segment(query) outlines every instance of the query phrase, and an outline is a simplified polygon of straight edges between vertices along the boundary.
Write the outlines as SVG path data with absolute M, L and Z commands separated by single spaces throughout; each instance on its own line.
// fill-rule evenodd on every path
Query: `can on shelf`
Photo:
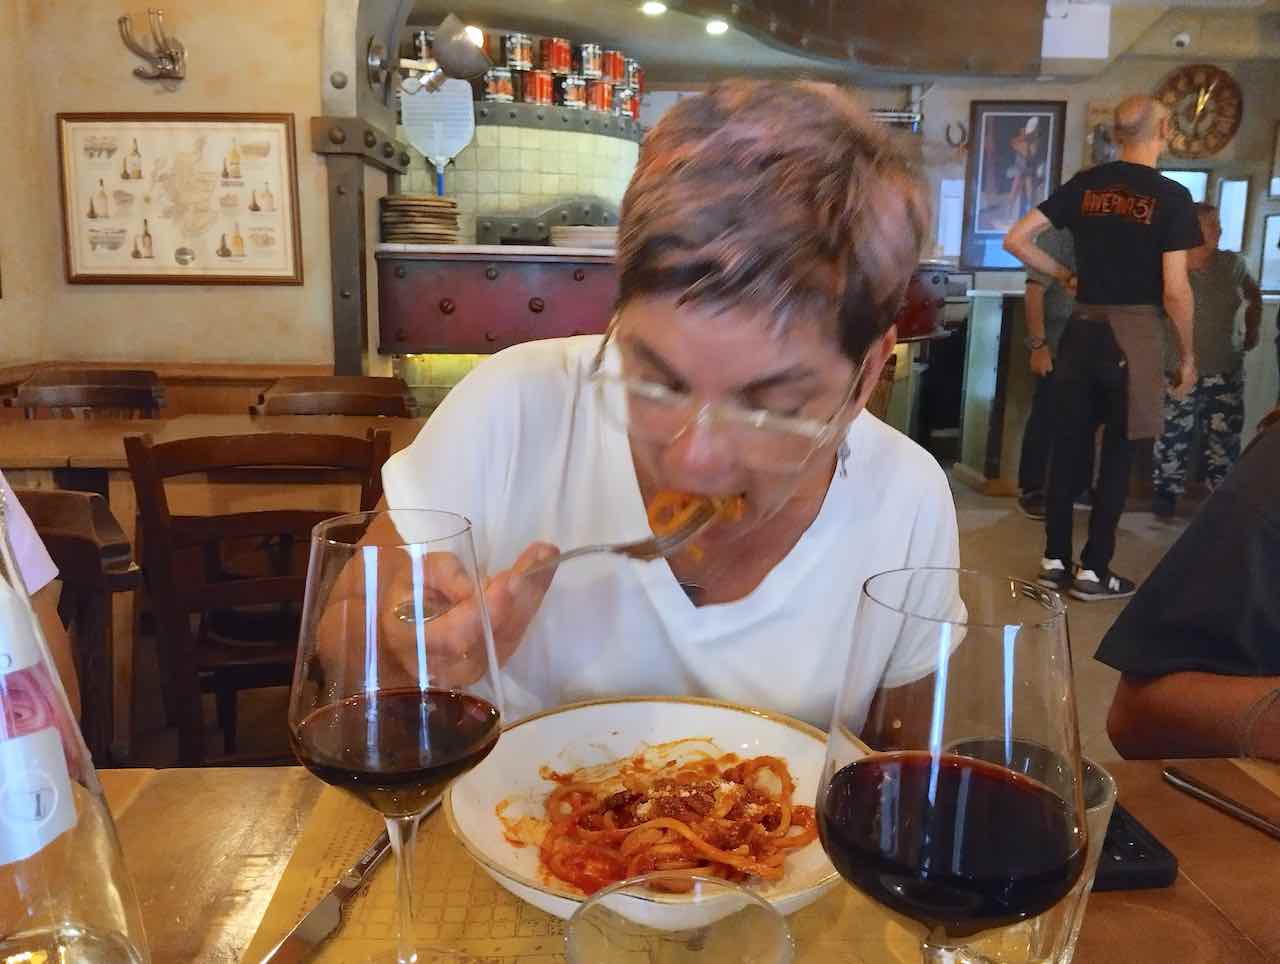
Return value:
M 485 74 L 485 88 L 484 99 L 488 102 L 512 102 L 514 98 L 514 89 L 511 69 L 503 67 L 493 67 Z
M 553 101 L 553 73 L 548 70 L 532 70 L 525 73 L 523 79 L 524 83 L 521 95 L 521 100 L 526 103 L 541 105 L 551 105 Z
M 586 85 L 586 105 L 588 110 L 607 113 L 611 110 L 612 87 L 607 80 L 587 80 Z
M 644 84 L 644 72 L 636 59 L 626 58 L 624 69 L 623 85 L 634 91 L 637 97 L 643 94 Z
M 540 52 L 541 68 L 558 75 L 566 75 L 570 73 L 572 68 L 572 48 L 568 39 L 557 37 L 543 37 L 540 42 Z
M 570 109 L 583 109 L 586 105 L 586 82 L 580 77 L 572 74 L 558 79 L 559 87 L 559 95 L 556 101 L 557 105 Z
M 636 95 L 630 88 L 623 86 L 615 86 L 613 90 L 612 113 L 618 116 L 630 117 L 632 113 L 632 101 Z
M 602 50 L 599 44 L 589 43 L 584 43 L 577 46 L 577 72 L 585 79 L 600 79 L 602 75 Z
M 534 68 L 533 57 L 533 41 L 529 35 L 520 33 L 505 35 L 504 42 L 505 66 L 510 69 L 517 70 L 528 70 Z
M 602 78 L 614 86 L 623 84 L 625 76 L 625 63 L 626 59 L 623 53 L 617 50 L 603 50 L 602 55 Z
M 414 59 L 421 61 L 431 59 L 432 53 L 433 35 L 431 31 L 420 29 L 412 32 L 412 42 Z

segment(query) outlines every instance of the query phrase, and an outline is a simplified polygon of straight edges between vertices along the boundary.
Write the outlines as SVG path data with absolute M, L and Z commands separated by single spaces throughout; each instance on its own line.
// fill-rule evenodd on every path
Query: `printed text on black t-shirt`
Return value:
M 1112 185 L 1100 190 L 1085 190 L 1081 206 L 1081 216 L 1118 216 L 1143 224 L 1151 224 L 1157 207 L 1157 202 L 1155 198 L 1134 193 L 1124 185 Z

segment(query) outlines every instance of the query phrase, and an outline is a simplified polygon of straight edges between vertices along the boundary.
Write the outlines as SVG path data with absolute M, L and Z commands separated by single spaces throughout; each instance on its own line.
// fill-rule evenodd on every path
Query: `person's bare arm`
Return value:
M 1280 686 L 1280 677 L 1245 677 L 1183 671 L 1154 678 L 1123 674 L 1108 714 L 1107 732 L 1116 748 L 1125 758 L 1148 758 L 1237 756 L 1240 751 L 1240 742 L 1250 709 Z M 1252 729 L 1251 748 L 1254 756 L 1280 761 L 1280 702 L 1276 702 L 1257 720 Z
M 1242 282 L 1243 295 L 1247 304 L 1245 315 L 1245 336 L 1243 346 L 1244 350 L 1249 351 L 1259 345 L 1263 306 L 1261 290 L 1258 284 L 1251 275 L 1245 273 Z
M 79 719 L 81 705 L 80 694 L 71 641 L 58 613 L 61 585 L 60 581 L 55 580 L 33 594 L 31 602 L 65 690 L 74 715 Z
M 1027 332 L 1030 338 L 1045 342 L 1045 318 L 1044 305 L 1046 290 L 1043 284 L 1028 278 L 1025 288 L 1025 312 Z M 1048 344 L 1042 344 L 1041 347 L 1031 350 L 1029 359 L 1031 371 L 1038 376 L 1043 376 L 1052 371 L 1053 366 Z
M 1014 224 L 1005 237 L 1003 244 L 1005 250 L 1019 259 L 1024 265 L 1052 278 L 1071 288 L 1075 274 L 1035 244 L 1035 238 L 1050 226 L 1050 220 L 1037 208 L 1033 208 Z
M 1174 391 L 1175 396 L 1184 397 L 1192 388 L 1197 378 L 1193 345 L 1193 331 L 1194 299 L 1188 275 L 1187 262 L 1187 251 L 1168 251 L 1163 254 L 1163 304 L 1166 312 L 1173 323 L 1178 343 L 1180 362 L 1177 384 Z

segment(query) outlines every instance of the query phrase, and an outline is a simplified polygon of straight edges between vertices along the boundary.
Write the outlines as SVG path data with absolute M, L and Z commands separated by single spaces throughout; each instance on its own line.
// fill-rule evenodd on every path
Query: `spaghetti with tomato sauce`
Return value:
M 652 766 L 643 754 L 611 765 L 561 774 L 543 767 L 542 775 L 557 785 L 546 798 L 543 819 L 509 820 L 505 815 L 506 801 L 496 809 L 509 842 L 519 846 L 537 844 L 542 871 L 587 894 L 627 878 L 653 871 L 675 871 L 740 881 L 754 877 L 775 882 L 783 877 L 786 855 L 817 838 L 814 808 L 793 803 L 795 785 L 785 761 L 772 755 L 743 760 L 732 754 Z
M 701 511 L 706 504 L 710 503 L 714 510 L 716 523 L 741 521 L 745 513 L 746 501 L 744 495 L 718 496 L 705 496 L 671 490 L 662 490 L 654 496 L 647 508 L 648 521 L 653 532 L 658 536 L 668 535 L 679 530 Z M 702 549 L 691 541 L 686 550 L 696 561 L 702 557 Z

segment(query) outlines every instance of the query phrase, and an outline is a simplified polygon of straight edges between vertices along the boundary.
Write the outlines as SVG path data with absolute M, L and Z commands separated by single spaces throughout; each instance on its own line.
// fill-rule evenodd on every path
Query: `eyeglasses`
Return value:
M 674 443 L 695 424 L 712 424 L 746 466 L 762 471 L 789 472 L 801 469 L 816 451 L 833 440 L 840 430 L 839 418 L 860 391 L 867 362 L 866 356 L 855 371 L 837 409 L 825 420 L 778 414 L 765 409 L 751 408 L 729 401 L 698 401 L 693 395 L 649 381 L 607 371 L 603 367 L 608 347 L 617 327 L 611 324 L 594 359 L 589 377 L 597 393 L 605 417 L 617 427 L 642 440 L 665 445 Z

